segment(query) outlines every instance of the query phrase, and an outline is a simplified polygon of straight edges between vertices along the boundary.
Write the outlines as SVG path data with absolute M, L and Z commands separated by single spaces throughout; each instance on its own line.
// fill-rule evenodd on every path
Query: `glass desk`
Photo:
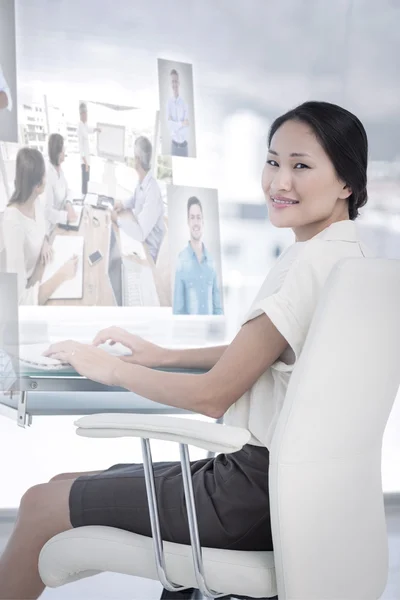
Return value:
M 106 386 L 80 376 L 74 371 L 40 371 L 35 368 L 30 371 L 24 370 L 20 375 L 19 391 L 10 392 L 0 397 L 0 414 L 16 420 L 18 425 L 22 427 L 31 426 L 33 416 L 83 415 L 110 412 L 117 413 L 125 412 L 140 413 L 180 414 L 189 412 L 184 410 L 154 402 L 123 388 Z M 163 371 L 199 374 L 205 371 L 195 369 L 158 369 Z

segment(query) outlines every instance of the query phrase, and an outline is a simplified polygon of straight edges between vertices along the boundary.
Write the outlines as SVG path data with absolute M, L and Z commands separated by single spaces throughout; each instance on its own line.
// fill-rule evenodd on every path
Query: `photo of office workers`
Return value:
M 191 64 L 173 61 L 158 59 L 159 98 L 160 110 L 161 154 L 182 157 L 196 157 L 195 112 L 194 105 L 193 70 Z
M 109 188 L 100 182 L 94 182 L 97 190 L 83 194 L 71 190 L 70 181 L 79 185 L 79 176 L 70 163 L 67 175 L 63 167 L 66 161 L 65 140 L 60 133 L 52 133 L 48 139 L 48 161 L 38 149 L 26 147 L 19 150 L 16 159 L 13 191 L 2 216 L 0 236 L 0 246 L 4 251 L 4 271 L 18 274 L 18 301 L 20 305 L 131 306 L 171 306 L 171 292 L 166 210 L 161 190 L 152 173 L 153 148 L 148 136 L 141 135 L 132 143 L 130 165 L 120 165 L 126 172 L 121 172 L 121 186 L 117 166 L 106 163 L 107 173 L 118 179 L 113 197 L 100 192 Z
M 173 299 L 173 314 L 180 315 L 223 315 L 223 305 L 220 232 L 219 225 L 218 192 L 214 189 L 172 185 L 167 187 L 168 209 L 168 217 L 170 225 L 170 244 Z
M 9 142 L 18 142 L 17 110 L 17 88 L 16 65 L 15 15 L 15 0 L 2 0 L 0 4 L 0 141 Z
M 53 251 L 47 237 L 48 227 L 40 197 L 45 190 L 46 174 L 45 162 L 41 153 L 37 150 L 29 148 L 21 148 L 18 153 L 16 162 L 15 187 L 2 218 L 2 236 L 6 260 L 6 272 L 18 274 L 18 303 L 31 305 L 44 304 L 62 283 L 74 277 L 77 269 L 77 258 L 72 256 L 60 267 L 48 281 L 41 283 L 44 267 L 53 260 Z

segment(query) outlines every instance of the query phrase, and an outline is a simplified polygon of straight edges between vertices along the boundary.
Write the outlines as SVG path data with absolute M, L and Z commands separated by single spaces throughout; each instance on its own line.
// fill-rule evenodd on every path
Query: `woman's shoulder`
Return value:
M 46 163 L 46 175 L 47 183 L 53 183 L 57 176 L 57 170 L 55 166 L 48 160 Z
M 3 214 L 3 223 L 6 222 L 22 222 L 23 216 L 20 210 L 14 205 L 8 205 L 5 210 Z
M 24 223 L 24 218 L 21 212 L 16 206 L 11 205 L 6 207 L 5 212 L 4 210 L 1 226 L 2 224 L 3 235 L 7 235 L 8 239 L 12 238 L 16 238 L 21 239 L 25 232 Z

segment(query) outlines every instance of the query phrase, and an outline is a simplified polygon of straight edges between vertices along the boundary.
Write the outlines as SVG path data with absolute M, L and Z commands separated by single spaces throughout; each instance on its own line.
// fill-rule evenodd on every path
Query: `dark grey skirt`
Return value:
M 272 550 L 268 485 L 269 451 L 265 448 L 247 444 L 242 450 L 231 454 L 221 454 L 213 458 L 191 462 L 191 468 L 201 546 L 237 550 Z M 143 464 L 116 465 L 97 475 L 79 477 L 72 485 L 69 498 L 70 518 L 73 527 L 96 525 L 115 527 L 146 536 L 151 536 L 151 531 L 145 484 Z M 190 543 L 180 462 L 154 463 L 155 484 L 158 501 L 161 532 L 163 540 L 184 544 Z

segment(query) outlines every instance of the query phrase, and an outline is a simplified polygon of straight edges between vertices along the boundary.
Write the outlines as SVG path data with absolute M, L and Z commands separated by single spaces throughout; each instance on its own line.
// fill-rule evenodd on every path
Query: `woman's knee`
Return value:
M 26 516 L 36 514 L 40 511 L 46 510 L 46 496 L 47 484 L 37 484 L 28 489 L 23 495 L 20 502 L 20 506 L 19 513 Z
M 63 531 L 71 527 L 69 516 L 69 494 L 72 483 L 71 481 L 60 481 L 35 485 L 27 490 L 21 499 L 18 517 L 20 521 L 34 521 L 37 526 L 41 523 L 45 523 L 47 529 Z
M 49 483 L 53 482 L 67 479 L 71 479 L 73 478 L 73 474 L 71 473 L 62 473 L 54 476 L 49 480 Z

